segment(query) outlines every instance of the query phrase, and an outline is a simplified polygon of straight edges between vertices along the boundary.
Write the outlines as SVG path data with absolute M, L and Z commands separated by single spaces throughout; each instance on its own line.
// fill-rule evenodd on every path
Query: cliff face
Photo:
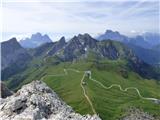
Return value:
M 27 50 L 22 47 L 18 42 L 16 39 L 17 38 L 13 38 L 9 40 L 1 43 L 1 56 L 2 60 L 1 64 L 2 70 L 2 78 L 0 79 L 4 80 L 8 79 L 11 76 L 17 73 L 26 68 L 27 64 L 31 59 L 31 57 L 27 51 Z
M 101 120 L 98 116 L 94 115 L 93 116 L 89 115 L 87 115 L 83 116 L 79 114 L 74 112 L 70 106 L 69 106 L 58 97 L 57 94 L 48 87 L 47 88 L 46 84 L 40 81 L 33 81 L 33 82 L 24 86 L 16 93 L 11 96 L 6 98 L 7 99 L 1 99 L 0 106 L 0 118 L 3 120 L 28 120 L 42 120 L 40 119 L 47 120 L 45 119 L 50 120 Z
M 8 89 L 2 81 L 0 81 L 0 98 L 6 98 L 8 96 L 12 95 L 14 93 Z
M 3 70 L 9 66 L 11 64 L 13 64 L 18 61 L 19 63 L 19 60 L 23 59 L 23 61 L 29 59 L 30 59 L 30 57 L 26 50 L 22 47 L 21 46 L 16 39 L 17 38 L 13 38 L 9 40 L 1 43 L 2 59 L 2 70 Z

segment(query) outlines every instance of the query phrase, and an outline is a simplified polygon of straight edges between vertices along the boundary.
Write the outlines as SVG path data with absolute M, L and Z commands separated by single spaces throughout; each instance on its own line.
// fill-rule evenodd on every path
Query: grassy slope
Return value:
M 19 85 L 16 89 L 25 84 L 33 80 L 36 80 L 42 78 L 42 76 L 49 74 L 59 74 L 64 73 L 63 68 L 74 68 L 80 70 L 91 70 L 93 78 L 101 82 L 106 86 L 110 86 L 112 84 L 120 84 L 123 88 L 130 87 L 136 87 L 140 90 L 141 94 L 145 97 L 154 97 L 160 99 L 160 95 L 159 91 L 160 89 L 160 85 L 155 82 L 157 81 L 151 80 L 145 80 L 135 73 L 128 71 L 128 79 L 123 78 L 119 71 L 121 69 L 126 67 L 123 66 L 127 63 L 121 60 L 115 61 L 104 60 L 101 64 L 97 64 L 90 62 L 86 62 L 82 61 L 75 63 L 62 63 L 58 65 L 45 64 L 40 67 L 41 63 L 40 61 L 34 60 L 33 64 L 37 63 L 38 67 L 37 66 L 33 67 L 33 65 L 28 69 L 24 73 L 20 73 L 20 77 L 15 76 L 23 82 Z M 109 90 L 104 89 L 99 85 L 95 83 L 87 78 L 85 78 L 86 83 L 85 88 L 87 91 L 87 93 L 93 103 L 95 109 L 102 119 L 106 120 L 113 120 L 119 118 L 124 112 L 127 108 L 131 106 L 135 106 L 153 114 L 160 116 L 160 105 L 154 104 L 153 102 L 140 99 L 137 94 L 134 90 L 130 90 L 127 92 L 122 92 L 116 87 Z M 57 77 L 49 76 L 44 77 L 43 81 L 47 83 L 53 90 L 57 92 L 60 97 L 66 102 L 73 107 L 74 110 L 82 114 L 88 114 L 88 113 L 92 114 L 92 111 L 88 103 L 83 94 L 80 84 L 81 78 L 82 80 L 83 73 L 78 73 L 71 71 L 69 71 L 67 76 L 61 76 Z M 12 82 L 10 79 L 7 83 Z
M 97 112 L 103 119 L 112 120 L 119 118 L 124 112 L 125 109 L 131 106 L 136 106 L 136 107 L 144 109 L 146 111 L 156 115 L 160 115 L 159 110 L 160 112 L 160 106 L 150 101 L 140 99 L 137 94 L 134 90 L 130 90 L 127 92 L 122 92 L 117 88 L 115 87 L 109 90 L 105 90 L 100 86 L 86 78 L 85 79 L 87 84 L 85 86 L 87 93 L 91 99 L 95 108 Z M 109 86 L 112 84 L 120 84 L 123 88 L 130 87 L 137 87 L 140 91 L 144 97 L 152 97 L 159 98 L 160 100 L 160 92 L 159 94 L 160 86 L 153 80 L 145 80 L 138 76 L 137 74 L 131 72 L 130 71 L 127 79 L 124 78 L 116 72 L 114 68 L 118 65 L 113 64 L 109 64 L 109 67 L 104 70 L 98 70 L 94 67 L 92 68 L 90 63 L 85 63 L 81 64 L 77 63 L 79 64 L 73 64 L 63 67 L 72 68 L 73 68 L 81 70 L 88 70 L 88 68 L 92 70 L 93 76 L 96 79 L 103 83 L 104 85 Z M 70 71 L 68 76 L 58 77 L 48 77 L 44 78 L 44 81 L 54 90 L 61 96 L 61 98 L 74 108 L 76 111 L 81 113 L 82 114 L 92 113 L 91 109 L 87 102 L 82 93 L 82 89 L 80 87 L 80 81 L 82 77 L 83 74 L 81 72 L 80 74 L 72 71 Z M 51 73 L 56 73 L 63 72 L 63 70 L 62 66 L 60 66 L 61 70 L 57 68 L 51 67 L 47 70 L 49 71 L 47 72 L 52 71 Z

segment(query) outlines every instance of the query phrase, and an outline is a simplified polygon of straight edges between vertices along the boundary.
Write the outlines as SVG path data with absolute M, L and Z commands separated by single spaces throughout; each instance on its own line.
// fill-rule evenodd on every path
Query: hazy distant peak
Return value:
M 12 41 L 17 42 L 17 39 L 14 37 L 9 40 Z
M 52 42 L 52 41 L 47 34 L 43 35 L 41 33 L 37 32 L 38 33 L 32 34 L 33 35 L 29 38 L 27 38 L 25 39 L 20 41 L 20 43 L 23 47 L 28 48 L 34 48 L 39 46 L 43 44 L 48 42 Z
M 10 46 L 8 47 L 13 46 L 17 48 L 21 48 L 21 47 L 16 38 L 14 37 L 12 38 L 7 41 L 2 42 L 1 46 L 2 45 L 1 47 L 3 47 L 3 44 L 6 48 L 4 49 L 7 49 L 7 46 Z
M 109 39 L 119 41 L 128 41 L 128 37 L 119 33 L 118 31 L 106 30 L 105 33 L 102 34 L 96 39 L 101 40 L 105 40 Z
M 59 42 L 64 43 L 65 43 L 65 38 L 66 37 L 62 36 L 59 41 Z

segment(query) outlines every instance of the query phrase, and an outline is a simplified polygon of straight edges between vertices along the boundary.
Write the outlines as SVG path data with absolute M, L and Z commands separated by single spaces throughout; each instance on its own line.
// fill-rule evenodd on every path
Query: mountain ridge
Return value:
M 105 40 L 109 39 L 123 42 L 124 43 L 136 45 L 144 48 L 149 48 L 149 49 L 158 44 L 160 44 L 160 34 L 156 33 L 153 33 L 147 32 L 140 35 L 132 36 L 134 37 L 129 37 L 118 32 L 118 31 L 107 30 L 102 34 L 101 34 L 95 38 L 99 39 L 97 40 L 102 40 L 106 39 Z
M 123 43 L 118 41 L 108 40 L 99 41 L 95 39 L 88 34 L 80 34 L 75 36 L 69 41 L 65 42 L 65 38 L 62 37 L 59 41 L 55 42 L 44 43 L 38 47 L 30 49 L 26 49 L 32 58 L 28 63 L 27 68 L 11 76 L 4 81 L 8 88 L 14 91 L 20 90 L 22 86 L 33 81 L 37 79 L 41 80 L 47 84 L 51 88 L 56 91 L 57 94 L 60 95 L 63 100 L 79 113 L 84 114 L 93 113 L 93 111 L 88 103 L 86 98 L 88 98 L 95 110 L 100 116 L 103 119 L 113 120 L 114 119 L 119 119 L 125 114 L 124 110 L 131 106 L 139 107 L 155 116 L 159 116 L 159 114 L 155 111 L 160 109 L 157 103 L 156 103 L 142 99 L 134 91 L 130 90 L 124 92 L 114 87 L 114 89 L 105 89 L 88 78 L 87 74 L 84 78 L 84 71 L 90 72 L 95 80 L 100 83 L 107 87 L 111 86 L 115 84 L 119 85 L 123 89 L 132 87 L 137 88 L 142 96 L 149 98 L 155 98 L 159 99 L 160 97 L 158 92 L 159 88 L 159 79 L 160 75 L 157 67 L 157 72 L 156 69 L 139 58 L 137 56 L 133 50 L 128 47 Z M 21 108 L 15 111 L 19 114 L 23 113 L 27 108 L 19 107 Z M 85 97 L 81 88 L 85 89 L 86 95 L 89 97 Z M 43 115 L 40 115 L 41 117 L 46 116 L 46 111 L 42 110 Z M 83 72 L 72 71 L 74 69 L 78 70 Z M 38 95 L 37 98 L 40 103 L 42 101 L 38 99 L 40 97 Z M 65 71 L 67 69 L 71 69 L 71 71 Z M 50 51 L 52 54 L 48 54 Z
M 110 39 L 115 41 L 119 41 L 125 44 L 129 47 L 136 53 L 138 57 L 147 63 L 151 65 L 153 65 L 157 66 L 159 64 L 160 60 L 158 57 L 157 59 L 157 55 L 160 54 L 160 50 L 159 48 L 155 50 L 153 50 L 155 46 L 155 49 L 160 43 L 160 35 L 155 33 L 145 33 L 141 35 L 137 35 L 133 37 L 128 37 L 124 35 L 119 33 L 120 32 L 110 30 L 106 30 L 106 32 L 105 33 L 98 36 L 97 39 L 100 40 L 110 40 Z M 148 55 L 147 56 L 147 51 L 150 54 Z
M 27 50 L 22 47 L 18 42 L 16 39 L 17 38 L 13 38 L 9 40 L 1 43 L 1 47 L 2 63 L 1 62 L 2 70 L 2 80 L 6 79 L 10 76 L 26 68 L 28 62 L 32 59 Z

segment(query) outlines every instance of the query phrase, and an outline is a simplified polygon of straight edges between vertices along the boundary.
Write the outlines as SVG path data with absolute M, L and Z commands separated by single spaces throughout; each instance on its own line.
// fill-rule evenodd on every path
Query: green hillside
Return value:
M 72 62 L 63 62 L 57 65 L 48 61 L 56 61 L 56 58 L 49 58 L 45 65 L 43 62 L 37 61 L 37 66 L 33 68 L 33 65 L 25 71 L 20 74 L 15 76 L 7 81 L 9 87 L 13 89 L 17 89 L 21 86 L 33 80 L 41 79 L 49 86 L 68 104 L 72 106 L 74 110 L 82 114 L 93 114 L 93 109 L 92 111 L 91 106 L 85 96 L 81 87 L 81 81 L 84 73 L 83 71 L 90 70 L 92 73 L 92 77 L 103 84 L 104 86 L 108 87 L 113 84 L 117 84 L 121 85 L 123 89 L 130 87 L 136 87 L 140 92 L 143 97 L 149 97 L 156 98 L 160 99 L 160 92 L 159 94 L 160 87 L 160 83 L 154 80 L 148 80 L 141 77 L 136 73 L 133 72 L 126 67 L 127 62 L 123 60 L 104 60 L 99 62 L 90 60 L 84 60 Z M 102 119 L 106 120 L 114 120 L 120 118 L 124 114 L 126 109 L 130 107 L 135 107 L 139 108 L 156 116 L 160 116 L 160 105 L 154 103 L 153 101 L 141 99 L 138 95 L 136 91 L 132 89 L 125 92 L 120 91 L 119 87 L 113 87 L 110 89 L 105 89 L 99 84 L 91 80 L 87 76 L 83 79 L 85 83 L 83 85 L 86 91 L 86 93 L 91 101 L 96 112 Z M 12 81 L 17 81 L 18 84 L 15 86 L 16 82 L 15 82 L 14 86 Z M 82 72 L 77 72 L 72 69 L 81 71 Z M 67 73 L 63 70 L 66 69 Z
M 141 60 L 135 55 L 133 51 L 120 42 L 111 41 L 111 40 L 99 42 L 91 38 L 87 34 L 84 41 L 81 41 L 83 36 L 80 35 L 79 37 L 73 39 L 67 43 L 65 47 L 60 47 L 56 53 L 54 50 L 60 45 L 62 45 L 58 42 L 54 44 L 50 43 L 43 45 L 35 49 L 29 51 L 33 58 L 30 62 L 25 70 L 18 73 L 12 76 L 8 79 L 5 82 L 9 88 L 15 91 L 25 84 L 26 84 L 34 80 L 42 80 L 50 87 L 68 104 L 73 107 L 74 110 L 82 114 L 97 114 L 104 120 L 116 120 L 120 118 L 125 115 L 126 111 L 131 107 L 135 107 L 141 109 L 146 112 L 160 117 L 160 104 L 156 104 L 155 101 L 147 100 L 153 98 L 160 99 L 160 72 L 158 68 L 157 69 L 147 64 Z M 81 42 L 86 42 L 86 44 L 81 44 Z M 85 73 L 86 70 L 89 73 Z M 49 51 L 52 49 L 53 51 Z

